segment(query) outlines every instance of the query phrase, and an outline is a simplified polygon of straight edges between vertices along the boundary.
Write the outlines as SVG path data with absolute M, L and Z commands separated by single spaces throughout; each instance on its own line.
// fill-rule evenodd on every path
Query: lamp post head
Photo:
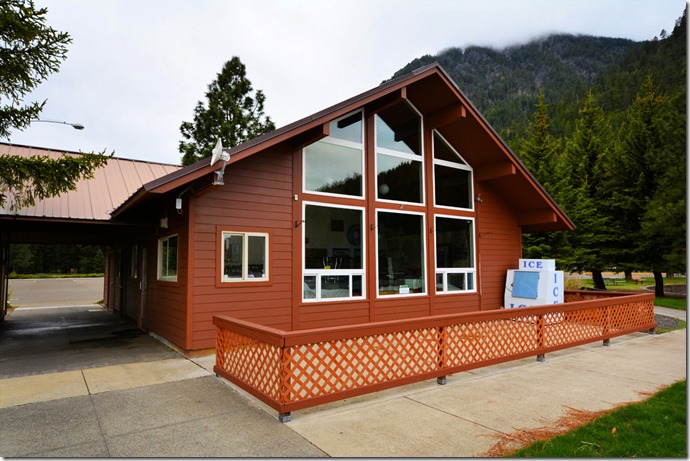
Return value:
M 41 119 L 34 119 L 36 120 L 32 120 L 32 122 L 37 122 L 54 123 L 67 125 L 71 126 L 75 129 L 78 130 L 82 130 L 85 128 L 83 124 L 77 123 L 72 123 L 64 121 L 53 120 Z

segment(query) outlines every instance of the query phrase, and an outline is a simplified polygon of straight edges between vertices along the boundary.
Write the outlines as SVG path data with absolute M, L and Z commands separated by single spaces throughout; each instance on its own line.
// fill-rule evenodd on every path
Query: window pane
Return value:
M 466 164 L 460 157 L 439 135 L 435 133 L 434 136 L 434 158 L 437 159 L 444 160 L 461 164 Z
M 448 273 L 447 276 L 448 284 L 447 291 L 451 292 L 456 291 L 465 291 L 465 282 L 466 274 L 462 273 Z
M 243 250 L 243 235 L 224 235 L 224 274 L 226 278 L 242 278 Z
M 379 294 L 386 295 L 416 293 L 425 293 L 425 275 L 424 262 L 422 216 L 414 215 L 390 213 L 378 213 L 378 264 Z
M 353 275 L 352 278 L 352 296 L 355 297 L 360 297 L 363 295 L 362 286 L 362 276 L 360 275 Z
M 403 102 L 395 105 L 378 113 L 375 118 L 376 130 L 376 146 L 385 148 L 408 154 L 422 155 L 421 142 L 421 121 L 419 116 L 408 104 Z
M 436 267 L 441 268 L 458 268 L 456 267 L 469 268 L 474 267 L 474 258 L 472 221 L 468 220 L 437 217 L 435 230 L 437 255 Z
M 435 200 L 437 205 L 461 208 L 472 208 L 471 193 L 471 175 L 470 171 L 438 165 L 434 165 L 435 179 Z
M 316 276 L 305 276 L 303 286 L 303 299 L 316 299 Z
M 379 199 L 400 201 L 418 203 L 422 203 L 422 163 L 420 162 L 378 153 L 377 158 L 377 177 L 378 197 Z
M 319 192 L 357 196 L 362 196 L 362 154 L 361 150 L 320 141 L 305 148 L 305 190 Z
M 164 266 L 163 275 L 166 277 L 175 277 L 177 274 L 177 244 L 178 240 L 177 236 L 173 236 L 164 241 L 164 254 L 165 252 L 164 261 Z
M 330 123 L 330 137 L 362 144 L 362 112 L 357 113 L 352 115 Z
M 248 238 L 248 271 L 247 278 L 266 278 L 266 238 L 263 236 L 254 236 L 250 235 Z
M 362 244 L 360 236 L 362 225 L 362 210 L 310 205 L 306 205 L 305 210 L 305 269 L 359 269 L 363 268 L 362 259 Z
M 323 276 L 321 279 L 321 298 L 338 298 L 349 297 L 349 276 Z

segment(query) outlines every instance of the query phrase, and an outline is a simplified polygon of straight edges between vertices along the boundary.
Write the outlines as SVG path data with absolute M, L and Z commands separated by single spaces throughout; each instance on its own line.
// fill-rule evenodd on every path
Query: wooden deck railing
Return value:
M 310 330 L 284 331 L 224 316 L 215 316 L 213 320 L 217 329 L 216 362 L 214 372 L 241 387 L 278 411 L 282 422 L 289 420 L 291 411 L 436 377 L 443 384 L 446 375 L 530 356 L 542 356 L 549 352 L 601 340 L 606 344 L 612 337 L 655 328 L 652 294 L 632 294 L 585 291 L 567 291 L 564 304 L 488 311 L 363 324 Z

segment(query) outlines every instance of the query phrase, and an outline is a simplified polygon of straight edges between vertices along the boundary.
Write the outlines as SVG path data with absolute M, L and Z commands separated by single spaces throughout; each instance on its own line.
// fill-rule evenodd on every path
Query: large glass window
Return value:
M 308 146 L 304 149 L 304 190 L 308 192 L 363 197 L 363 125 L 361 112 L 355 113 L 338 119 L 330 123 L 330 136 Z
M 158 246 L 158 279 L 166 281 L 177 281 L 178 252 L 178 235 L 173 235 L 159 239 Z
M 378 292 L 380 296 L 402 295 L 414 293 L 426 293 L 425 282 L 424 220 L 422 215 L 379 211 L 377 217 L 378 285 Z
M 451 217 L 436 216 L 435 221 L 434 233 L 436 242 L 436 288 L 437 292 L 475 291 L 475 265 L 474 232 L 473 220 Z
M 473 196 L 472 169 L 438 132 L 434 132 L 433 140 L 434 158 L 434 180 L 435 204 L 439 206 L 468 209 L 473 209 Z
M 423 203 L 422 127 L 420 115 L 405 101 L 377 113 L 375 118 L 376 132 L 377 199 L 386 200 L 415 203 Z
M 223 232 L 221 246 L 222 272 L 222 282 L 255 281 L 268 281 L 268 235 L 263 233 Z
M 364 297 L 363 243 L 361 236 L 363 225 L 363 211 L 359 208 L 337 207 L 325 205 L 305 204 L 304 211 L 304 253 L 303 296 L 304 300 L 332 300 Z

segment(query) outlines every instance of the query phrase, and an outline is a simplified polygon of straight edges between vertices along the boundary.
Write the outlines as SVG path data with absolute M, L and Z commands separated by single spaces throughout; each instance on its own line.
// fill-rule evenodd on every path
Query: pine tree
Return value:
M 34 102 L 30 104 L 23 104 L 22 100 L 51 74 L 57 72 L 67 53 L 67 45 L 72 41 L 68 33 L 60 32 L 45 24 L 46 8 L 36 9 L 32 0 L 3 0 L 0 4 L 0 137 L 9 138 L 11 129 L 23 129 L 39 116 L 45 102 Z
M 601 200 L 600 179 L 598 173 L 600 158 L 604 158 L 609 150 L 610 131 L 606 118 L 591 89 L 587 95 L 579 112 L 571 138 L 567 140 L 565 152 L 559 159 L 555 175 L 558 180 L 556 195 L 557 201 L 576 225 L 576 230 L 568 235 L 570 246 L 568 254 L 564 258 L 564 265 L 572 269 L 591 271 L 595 288 L 605 289 L 602 271 L 608 264 L 603 255 L 612 237 L 608 232 L 609 224 L 607 217 L 602 211 Z
M 33 90 L 51 74 L 57 72 L 67 53 L 67 44 L 72 43 L 68 33 L 57 31 L 45 24 L 46 8 L 36 9 L 32 0 L 1 0 L 0 5 L 0 137 L 9 139 L 11 130 L 25 128 L 38 117 L 46 102 L 23 104 L 22 99 Z M 44 156 L 21 157 L 10 155 L 0 155 L 0 208 L 10 199 L 10 210 L 15 211 L 21 208 L 34 205 L 36 200 L 56 196 L 63 192 L 75 189 L 78 181 L 84 178 L 92 178 L 95 169 L 105 165 L 109 157 L 102 153 L 87 153 L 77 156 L 65 155 L 57 160 Z
M 183 154 L 182 165 L 188 165 L 211 155 L 211 152 L 219 137 L 224 147 L 232 147 L 275 129 L 275 125 L 268 116 L 264 115 L 265 96 L 260 89 L 252 95 L 253 89 L 251 83 L 246 77 L 246 68 L 238 57 L 234 57 L 226 63 L 216 79 L 210 84 L 206 93 L 206 105 L 199 101 L 194 110 L 194 122 L 182 122 L 180 130 L 185 141 L 179 142 L 179 151 Z
M 548 191 L 553 188 L 553 173 L 557 159 L 560 154 L 562 148 L 560 140 L 551 135 L 547 112 L 548 106 L 545 102 L 543 92 L 540 87 L 536 109 L 529 123 L 527 131 L 527 137 L 521 142 L 518 154 L 524 164 L 542 186 Z
M 618 254 L 619 266 L 627 270 L 642 268 L 651 269 L 655 275 L 657 295 L 663 296 L 663 282 L 657 245 L 661 243 L 660 239 L 648 240 L 655 235 L 660 236 L 647 225 L 647 230 L 643 230 L 643 221 L 647 212 L 652 213 L 646 217 L 647 222 L 656 221 L 655 210 L 650 210 L 650 206 L 658 207 L 670 174 L 668 170 L 673 167 L 674 159 L 667 144 L 668 128 L 664 122 L 663 117 L 665 103 L 663 96 L 657 92 L 652 76 L 650 72 L 626 114 L 626 118 L 620 132 L 618 148 L 615 158 L 610 158 L 602 169 L 603 189 L 607 191 L 609 196 L 607 208 L 617 227 L 619 234 L 616 244 L 611 246 Z
M 552 136 L 549 130 L 547 110 L 549 106 L 545 103 L 543 92 L 540 88 L 539 96 L 532 119 L 530 120 L 526 136 L 519 144 L 518 155 L 529 171 L 534 175 L 537 180 L 549 193 L 553 192 L 553 179 L 556 160 L 560 154 L 561 148 L 561 142 Z M 534 233 L 526 233 L 522 237 L 523 256 L 527 258 L 557 258 L 567 246 L 566 234 L 560 233 L 550 233 L 546 234 Z

